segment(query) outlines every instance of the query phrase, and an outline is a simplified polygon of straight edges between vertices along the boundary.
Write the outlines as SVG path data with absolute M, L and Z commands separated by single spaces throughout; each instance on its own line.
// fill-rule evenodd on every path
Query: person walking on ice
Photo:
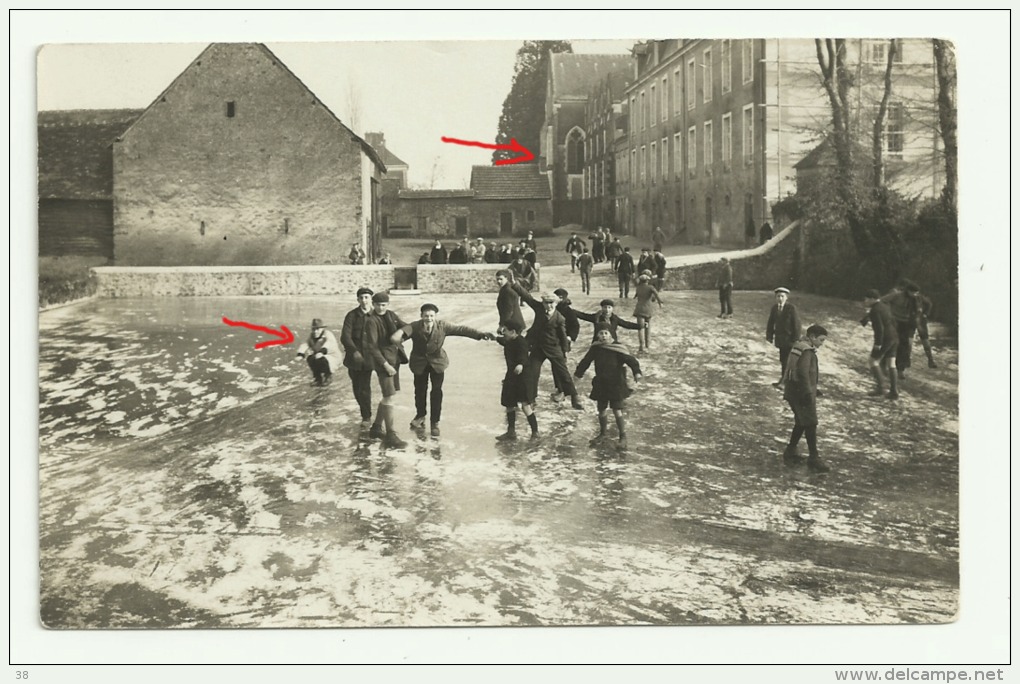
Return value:
M 608 410 L 612 409 L 617 427 L 619 448 L 623 449 L 627 448 L 626 425 L 624 411 L 625 400 L 633 392 L 626 381 L 626 366 L 630 367 L 635 382 L 639 381 L 642 376 L 639 362 L 624 345 L 614 342 L 608 324 L 599 322 L 596 326 L 596 340 L 576 368 L 574 375 L 578 378 L 582 378 L 590 366 L 594 363 L 595 373 L 589 398 L 596 401 L 598 412 L 599 432 L 590 442 L 590 446 L 596 446 L 607 438 Z
M 778 347 L 781 367 L 780 380 L 773 385 L 782 390 L 788 359 L 793 345 L 801 336 L 801 324 L 796 307 L 788 301 L 790 290 L 784 287 L 777 287 L 774 291 L 776 303 L 771 308 L 766 328 L 766 340 Z
M 657 303 L 659 308 L 662 309 L 662 302 L 658 290 L 650 283 L 651 277 L 643 274 L 639 278 L 635 293 L 636 304 L 633 314 L 636 318 L 638 326 L 639 352 L 650 349 L 650 320 L 654 312 L 652 305 L 653 301 Z
M 806 332 L 806 339 L 800 340 L 793 345 L 788 363 L 784 386 L 784 395 L 794 414 L 794 423 L 789 442 L 783 453 L 784 462 L 791 464 L 798 462 L 801 458 L 796 449 L 802 436 L 806 436 L 809 452 L 807 463 L 808 468 L 816 472 L 828 472 L 829 468 L 819 456 L 817 445 L 817 429 L 818 423 L 816 401 L 818 390 L 818 368 L 817 351 L 825 342 L 828 334 L 826 329 L 819 325 L 811 325 Z
M 410 424 L 412 429 L 423 429 L 425 425 L 427 396 L 429 400 L 430 434 L 439 438 L 445 373 L 450 361 L 444 347 L 445 339 L 450 336 L 468 337 L 477 340 L 492 339 L 491 335 L 466 326 L 454 325 L 437 319 L 438 307 L 431 303 L 424 303 L 420 309 L 421 320 L 402 327 L 391 335 L 391 341 L 400 344 L 406 339 L 412 339 L 412 348 L 408 365 L 414 377 L 414 394 L 416 413 Z

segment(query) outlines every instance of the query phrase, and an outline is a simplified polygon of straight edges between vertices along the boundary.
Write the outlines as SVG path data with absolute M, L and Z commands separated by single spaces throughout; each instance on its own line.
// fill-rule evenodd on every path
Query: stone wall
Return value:
M 528 231 L 533 231 L 537 237 L 551 235 L 552 224 L 552 209 L 550 201 L 546 199 L 476 200 L 471 203 L 471 235 L 484 237 L 501 242 L 508 241 L 508 237 L 500 232 L 500 213 L 505 212 L 513 213 L 513 236 L 518 238 L 526 236 Z M 532 220 L 527 219 L 529 210 L 535 215 Z
M 392 266 L 314 266 L 218 267 L 101 267 L 92 269 L 98 279 L 98 296 L 105 297 L 241 296 L 278 295 L 350 295 L 361 287 L 369 287 L 376 291 L 390 290 L 394 285 L 394 271 Z
M 442 292 L 497 292 L 499 288 L 495 281 L 495 273 L 506 266 L 495 264 L 469 264 L 465 265 L 417 265 L 417 288 L 425 293 Z M 541 275 L 536 280 L 536 290 L 540 289 Z
M 664 285 L 664 290 L 684 290 L 715 289 L 722 256 L 729 259 L 733 270 L 734 288 L 738 290 L 771 290 L 782 285 L 793 289 L 799 286 L 798 280 L 804 237 L 799 224 L 795 222 L 779 233 L 769 242 L 754 249 L 667 258 L 667 268 Z M 603 269 L 595 272 L 593 280 L 603 286 L 616 286 L 616 275 Z M 679 265 L 669 265 L 680 260 L 684 262 Z

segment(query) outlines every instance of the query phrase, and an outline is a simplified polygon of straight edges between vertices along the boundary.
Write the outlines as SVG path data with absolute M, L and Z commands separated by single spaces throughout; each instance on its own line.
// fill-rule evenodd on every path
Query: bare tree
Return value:
M 362 107 L 362 93 L 360 85 L 354 76 L 348 74 L 346 93 L 346 114 L 347 124 L 355 134 L 361 135 L 361 121 L 363 112 Z
M 945 199 L 951 212 L 955 216 L 957 205 L 957 166 L 958 162 L 957 131 L 956 88 L 957 75 L 954 48 L 950 42 L 939 39 L 933 39 L 933 49 L 938 87 L 937 97 L 940 131 L 944 147 L 946 176 Z
M 892 71 L 897 49 L 896 40 L 889 40 L 884 78 L 882 95 L 873 125 L 872 146 L 872 187 L 877 189 L 885 186 L 885 180 L 884 147 L 885 143 L 885 126 L 889 101 L 892 89 Z

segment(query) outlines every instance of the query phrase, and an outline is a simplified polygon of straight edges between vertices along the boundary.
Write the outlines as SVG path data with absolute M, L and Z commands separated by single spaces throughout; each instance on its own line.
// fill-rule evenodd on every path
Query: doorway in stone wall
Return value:
M 513 212 L 500 212 L 500 235 L 513 235 Z
M 468 224 L 467 217 L 455 217 L 455 232 L 456 236 L 467 236 L 468 232 Z

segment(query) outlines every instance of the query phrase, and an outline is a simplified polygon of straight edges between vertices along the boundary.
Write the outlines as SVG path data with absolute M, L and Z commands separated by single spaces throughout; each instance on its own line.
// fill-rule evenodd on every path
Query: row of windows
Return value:
M 716 86 L 713 67 L 713 47 L 708 47 L 699 54 L 689 57 L 685 66 L 677 66 L 672 73 L 672 78 L 665 74 L 657 82 L 653 80 L 649 87 L 630 97 L 630 134 L 653 127 L 657 118 L 664 122 L 669 118 L 671 101 L 673 115 L 679 115 L 685 102 L 688 110 L 695 109 L 697 102 L 698 71 L 702 72 L 700 81 L 703 104 L 712 101 Z M 741 79 L 745 85 L 753 80 L 754 67 L 753 50 L 754 41 L 750 39 L 735 41 L 727 39 L 719 41 L 721 68 L 720 90 L 724 94 L 732 91 L 734 42 L 740 42 L 739 51 Z M 669 92 L 672 79 L 672 97 Z M 682 78 L 685 69 L 687 78 Z
M 673 179 L 679 180 L 684 169 L 692 177 L 698 170 L 698 151 L 701 151 L 702 167 L 711 174 L 715 160 L 715 122 L 707 121 L 698 126 L 690 126 L 686 133 L 686 161 L 682 155 L 682 133 L 676 133 L 672 138 L 672 155 L 670 155 L 670 138 L 664 137 L 661 141 L 630 149 L 629 162 L 625 156 L 620 161 L 619 176 L 621 181 L 633 183 L 639 186 L 667 182 L 670 178 L 669 159 L 673 159 Z M 902 103 L 895 102 L 888 104 L 884 134 L 885 153 L 892 159 L 902 159 L 904 147 L 905 108 Z M 747 105 L 738 113 L 741 139 L 741 160 L 745 165 L 752 162 L 754 147 L 754 105 Z M 719 125 L 721 160 L 724 172 L 731 167 L 733 159 L 734 113 L 728 112 L 720 116 Z M 595 174 L 584 168 L 586 197 L 607 194 L 606 161 L 594 165 Z
M 686 133 L 686 160 L 683 156 L 682 132 L 672 136 L 672 149 L 669 138 L 631 149 L 629 166 L 621 169 L 621 178 L 640 186 L 668 181 L 670 177 L 669 159 L 673 159 L 673 179 L 679 180 L 684 169 L 692 176 L 698 169 L 698 153 L 700 148 L 703 167 L 710 173 L 715 161 L 716 126 L 714 121 L 707 121 L 699 126 L 690 126 Z M 738 113 L 741 139 L 741 159 L 744 164 L 752 163 L 754 148 L 754 105 L 747 105 Z M 734 114 L 729 112 L 722 115 L 719 121 L 721 150 L 721 161 L 727 170 L 730 166 L 733 158 Z

